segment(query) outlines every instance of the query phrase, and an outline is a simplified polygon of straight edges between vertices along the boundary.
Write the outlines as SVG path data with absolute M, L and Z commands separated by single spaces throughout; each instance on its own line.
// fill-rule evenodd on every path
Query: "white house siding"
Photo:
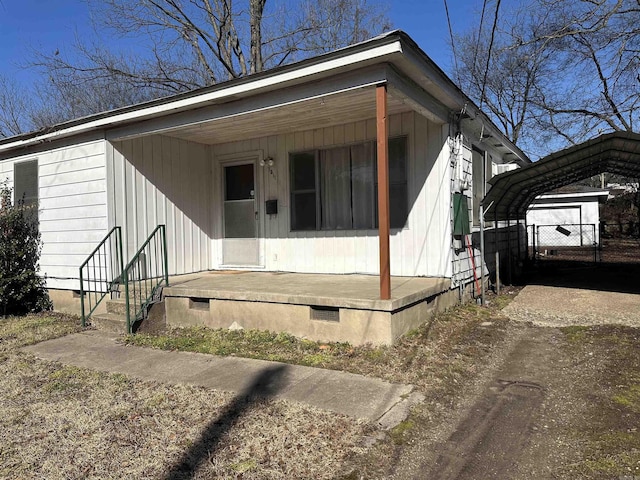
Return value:
M 122 226 L 125 257 L 125 264 L 160 223 L 167 226 L 168 259 L 170 275 L 202 271 L 210 268 L 211 206 L 211 164 L 208 146 L 160 135 L 139 138 L 109 143 L 107 154 L 110 172 L 110 224 Z
M 0 159 L 0 180 L 8 179 L 9 186 L 13 186 L 14 163 L 22 161 L 38 160 L 39 208 L 40 229 L 43 246 L 40 262 L 40 272 L 46 276 L 48 288 L 77 290 L 79 286 L 79 266 L 108 231 L 105 153 L 105 140 L 93 137 L 75 140 L 59 144 L 49 144 L 25 155 Z
M 328 273 L 360 273 L 377 274 L 379 270 L 379 251 L 377 230 L 306 231 L 290 231 L 289 153 L 374 140 L 376 136 L 375 119 L 342 125 L 212 146 L 214 162 L 245 152 L 260 151 L 264 158 L 271 157 L 275 160 L 274 168 L 258 167 L 258 199 L 263 209 L 265 199 L 278 199 L 278 214 L 267 216 L 262 211 L 261 234 L 263 238 L 263 261 L 265 270 Z M 450 271 L 450 221 L 449 192 L 450 176 L 444 128 L 411 111 L 403 114 L 391 116 L 389 122 L 389 136 L 407 135 L 408 139 L 408 188 L 410 213 L 406 229 L 391 231 L 391 275 L 422 276 L 444 276 Z M 214 225 L 213 267 L 218 268 L 221 263 L 221 225 L 218 219 Z M 216 200 L 221 198 L 220 182 L 214 182 Z M 220 219 L 220 206 L 215 217 Z

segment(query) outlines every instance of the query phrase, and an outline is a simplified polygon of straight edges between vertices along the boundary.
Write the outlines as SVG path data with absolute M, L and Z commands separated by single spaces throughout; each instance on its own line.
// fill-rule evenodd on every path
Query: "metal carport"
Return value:
M 615 132 L 606 134 L 585 142 L 551 154 L 529 165 L 494 177 L 489 182 L 492 186 L 482 202 L 486 218 L 490 220 L 513 220 L 524 217 L 530 204 L 536 196 L 549 191 L 604 172 L 640 178 L 640 133 L 628 132 Z
M 604 172 L 633 177 L 640 177 L 640 134 L 632 132 L 613 132 L 551 154 L 533 163 L 495 177 L 490 180 L 491 188 L 483 200 L 481 206 L 484 214 L 483 219 L 496 221 L 495 228 L 498 221 L 507 221 L 507 228 L 513 219 L 518 222 L 525 218 L 527 209 L 536 196 L 549 191 Z M 484 250 L 484 225 L 481 225 L 481 246 Z M 511 256 L 507 260 L 511 272 Z

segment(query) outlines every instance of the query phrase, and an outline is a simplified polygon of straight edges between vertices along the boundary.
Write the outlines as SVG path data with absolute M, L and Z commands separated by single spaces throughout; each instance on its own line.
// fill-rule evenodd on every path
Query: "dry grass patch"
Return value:
M 621 326 L 599 326 L 597 327 L 567 327 L 562 330 L 570 344 L 571 352 L 577 363 L 584 365 L 585 375 L 589 376 L 590 382 L 586 383 L 582 395 L 590 400 L 587 405 L 585 421 L 571 433 L 582 445 L 582 457 L 580 461 L 565 468 L 561 475 L 586 478 L 640 478 L 640 359 L 637 354 L 640 349 L 640 330 Z M 600 359 L 597 368 L 589 367 L 590 361 L 594 358 Z
M 0 447 L 0 479 L 37 478 L 57 479 L 92 478 L 164 478 L 178 462 L 193 466 L 193 472 L 174 472 L 173 478 L 233 478 L 254 479 L 307 478 L 333 478 L 340 473 L 345 457 L 365 452 L 360 441 L 370 428 L 352 419 L 287 402 L 264 400 L 248 401 L 236 416 L 229 416 L 227 407 L 234 399 L 232 394 L 191 386 L 158 384 L 39 360 L 16 349 L 21 346 L 77 330 L 75 322 L 51 316 L 34 316 L 1 320 L 0 328 L 0 427 L 3 437 Z M 203 431 L 222 432 L 215 442 L 201 438 Z
M 12 317 L 4 318 L 0 317 L 0 356 L 21 347 L 39 342 L 44 340 L 62 336 L 82 330 L 79 318 L 73 316 L 49 312 L 41 314 L 31 315 L 23 317 Z

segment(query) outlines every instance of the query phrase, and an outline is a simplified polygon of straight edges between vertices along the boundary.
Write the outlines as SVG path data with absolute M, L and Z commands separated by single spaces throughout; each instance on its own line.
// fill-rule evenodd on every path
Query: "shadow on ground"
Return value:
M 565 262 L 545 261 L 526 269 L 524 284 L 551 286 L 636 294 L 640 294 L 640 284 L 637 280 L 640 276 L 640 257 L 637 263 L 607 263 L 603 262 L 595 263 Z
M 203 431 L 200 438 L 195 442 L 169 470 L 164 480 L 184 480 L 192 478 L 201 464 L 214 455 L 222 439 L 252 405 L 272 398 L 278 391 L 282 389 L 287 365 L 265 368 L 243 392 L 239 393 L 217 418 L 211 421 Z

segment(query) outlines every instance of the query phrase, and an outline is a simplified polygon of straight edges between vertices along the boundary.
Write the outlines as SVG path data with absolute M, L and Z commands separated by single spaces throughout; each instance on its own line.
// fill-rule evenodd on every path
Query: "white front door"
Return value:
M 256 177 L 256 166 L 255 161 L 234 162 L 222 165 L 223 187 L 223 223 L 222 262 L 224 266 L 260 266 L 260 258 L 258 197 Z

